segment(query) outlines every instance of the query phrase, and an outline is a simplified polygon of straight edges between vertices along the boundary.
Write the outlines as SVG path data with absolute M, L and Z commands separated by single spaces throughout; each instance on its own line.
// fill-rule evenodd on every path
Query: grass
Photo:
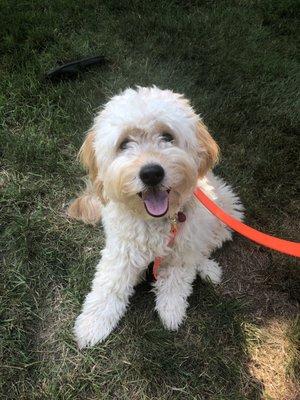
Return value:
M 299 9 L 297 0 L 229 1 L 122 1 L 28 0 L 22 2 L 3 0 L 1 4 L 0 53 L 1 189 L 2 263 L 0 285 L 1 300 L 0 391 L 4 399 L 214 399 L 296 399 L 299 373 L 299 323 L 297 302 L 299 298 L 299 268 L 295 260 L 258 247 L 240 238 L 225 246 L 216 256 L 225 267 L 225 282 L 218 291 L 198 280 L 195 284 L 186 323 L 177 334 L 164 331 L 154 312 L 154 299 L 146 284 L 139 287 L 128 312 L 118 328 L 105 343 L 83 352 L 76 350 L 71 329 L 83 299 L 88 290 L 103 241 L 102 227 L 92 228 L 65 219 L 64 206 L 80 189 L 82 172 L 75 160 L 76 153 L 97 109 L 111 95 L 130 85 L 156 85 L 185 93 L 204 118 L 220 145 L 222 152 L 222 161 L 216 172 L 236 187 L 246 208 L 249 223 L 267 232 L 293 240 L 297 240 L 299 205 L 296 200 L 299 150 L 297 143 L 299 65 L 296 60 L 297 42 L 296 16 Z M 95 54 L 103 54 L 111 60 L 109 66 L 91 69 L 74 80 L 52 84 L 44 80 L 44 73 L 59 63 Z

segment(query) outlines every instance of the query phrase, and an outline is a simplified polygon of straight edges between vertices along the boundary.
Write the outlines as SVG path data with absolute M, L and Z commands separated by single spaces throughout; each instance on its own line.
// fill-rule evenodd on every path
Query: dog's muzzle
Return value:
M 169 208 L 169 194 L 170 190 L 163 190 L 158 186 L 163 180 L 165 176 L 165 172 L 162 166 L 158 164 L 149 164 L 142 167 L 139 175 L 141 180 L 148 189 L 138 194 L 142 199 L 144 203 L 145 208 L 148 214 L 154 217 L 160 217 L 164 216 L 167 212 Z

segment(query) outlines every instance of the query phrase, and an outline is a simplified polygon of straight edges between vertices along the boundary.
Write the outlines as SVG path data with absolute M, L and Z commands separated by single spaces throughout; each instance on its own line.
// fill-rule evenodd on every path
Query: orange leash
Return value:
M 259 244 L 272 249 L 291 256 L 300 257 L 300 243 L 285 240 L 281 239 L 265 234 L 250 227 L 236 219 L 226 213 L 209 198 L 205 195 L 201 189 L 195 188 L 194 194 L 196 197 L 208 210 L 225 224 L 240 234 L 253 241 Z
M 300 257 L 300 243 L 293 242 L 277 238 L 263 233 L 250 227 L 229 215 L 217 205 L 207 196 L 204 193 L 200 188 L 196 188 L 194 192 L 195 197 L 214 215 L 225 224 L 235 231 L 249 239 L 261 245 L 291 256 Z M 171 223 L 170 237 L 167 245 L 171 248 L 173 244 L 178 233 L 178 222 L 184 222 L 185 218 L 184 214 L 179 212 L 176 219 Z M 164 257 L 155 257 L 153 268 L 153 275 L 155 280 L 157 280 L 158 270 Z

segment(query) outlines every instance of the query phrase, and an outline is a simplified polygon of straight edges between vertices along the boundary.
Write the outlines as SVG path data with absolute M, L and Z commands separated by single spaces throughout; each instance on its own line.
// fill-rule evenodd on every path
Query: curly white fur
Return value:
M 176 331 L 185 317 L 188 304 L 187 299 L 192 290 L 192 284 L 198 272 L 202 278 L 218 284 L 221 280 L 222 271 L 216 262 L 209 259 L 211 252 L 231 238 L 231 232 L 193 197 L 193 191 L 197 184 L 226 211 L 237 218 L 242 218 L 242 206 L 231 188 L 209 171 L 217 159 L 217 146 L 199 117 L 185 98 L 168 90 L 161 90 L 156 87 L 138 89 L 128 89 L 110 100 L 96 118 L 94 125 L 81 149 L 81 159 L 89 170 L 91 185 L 86 193 L 71 205 L 69 215 L 91 223 L 97 222 L 101 213 L 106 236 L 106 245 L 97 268 L 91 291 L 86 297 L 81 313 L 76 321 L 74 331 L 79 347 L 91 346 L 105 339 L 117 325 L 124 313 L 135 286 L 141 279 L 149 263 L 157 256 L 164 256 L 157 280 L 153 285 L 156 296 L 156 309 L 165 327 Z M 165 216 L 156 218 L 148 214 L 140 194 L 147 190 L 139 175 L 141 168 L 150 163 L 160 164 L 166 173 L 159 189 L 169 192 L 169 209 Z M 182 224 L 180 231 L 172 248 L 167 246 L 170 230 L 170 217 L 182 209 L 186 215 L 186 222 Z M 163 140 L 165 131 L 173 136 L 172 142 Z

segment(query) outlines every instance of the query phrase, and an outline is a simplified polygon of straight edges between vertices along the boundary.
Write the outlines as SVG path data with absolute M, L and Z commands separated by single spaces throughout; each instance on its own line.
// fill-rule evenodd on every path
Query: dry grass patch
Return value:
M 264 387 L 263 393 L 265 399 L 280 400 L 295 400 L 300 398 L 300 385 L 288 373 L 290 365 L 295 358 L 299 356 L 299 351 L 294 343 L 289 340 L 289 333 L 292 322 L 278 319 L 274 319 L 267 322 L 264 326 L 259 329 L 253 325 L 249 325 L 245 327 L 246 331 L 251 339 L 248 342 L 248 347 L 251 359 L 249 363 L 250 371 L 254 377 L 261 381 Z

